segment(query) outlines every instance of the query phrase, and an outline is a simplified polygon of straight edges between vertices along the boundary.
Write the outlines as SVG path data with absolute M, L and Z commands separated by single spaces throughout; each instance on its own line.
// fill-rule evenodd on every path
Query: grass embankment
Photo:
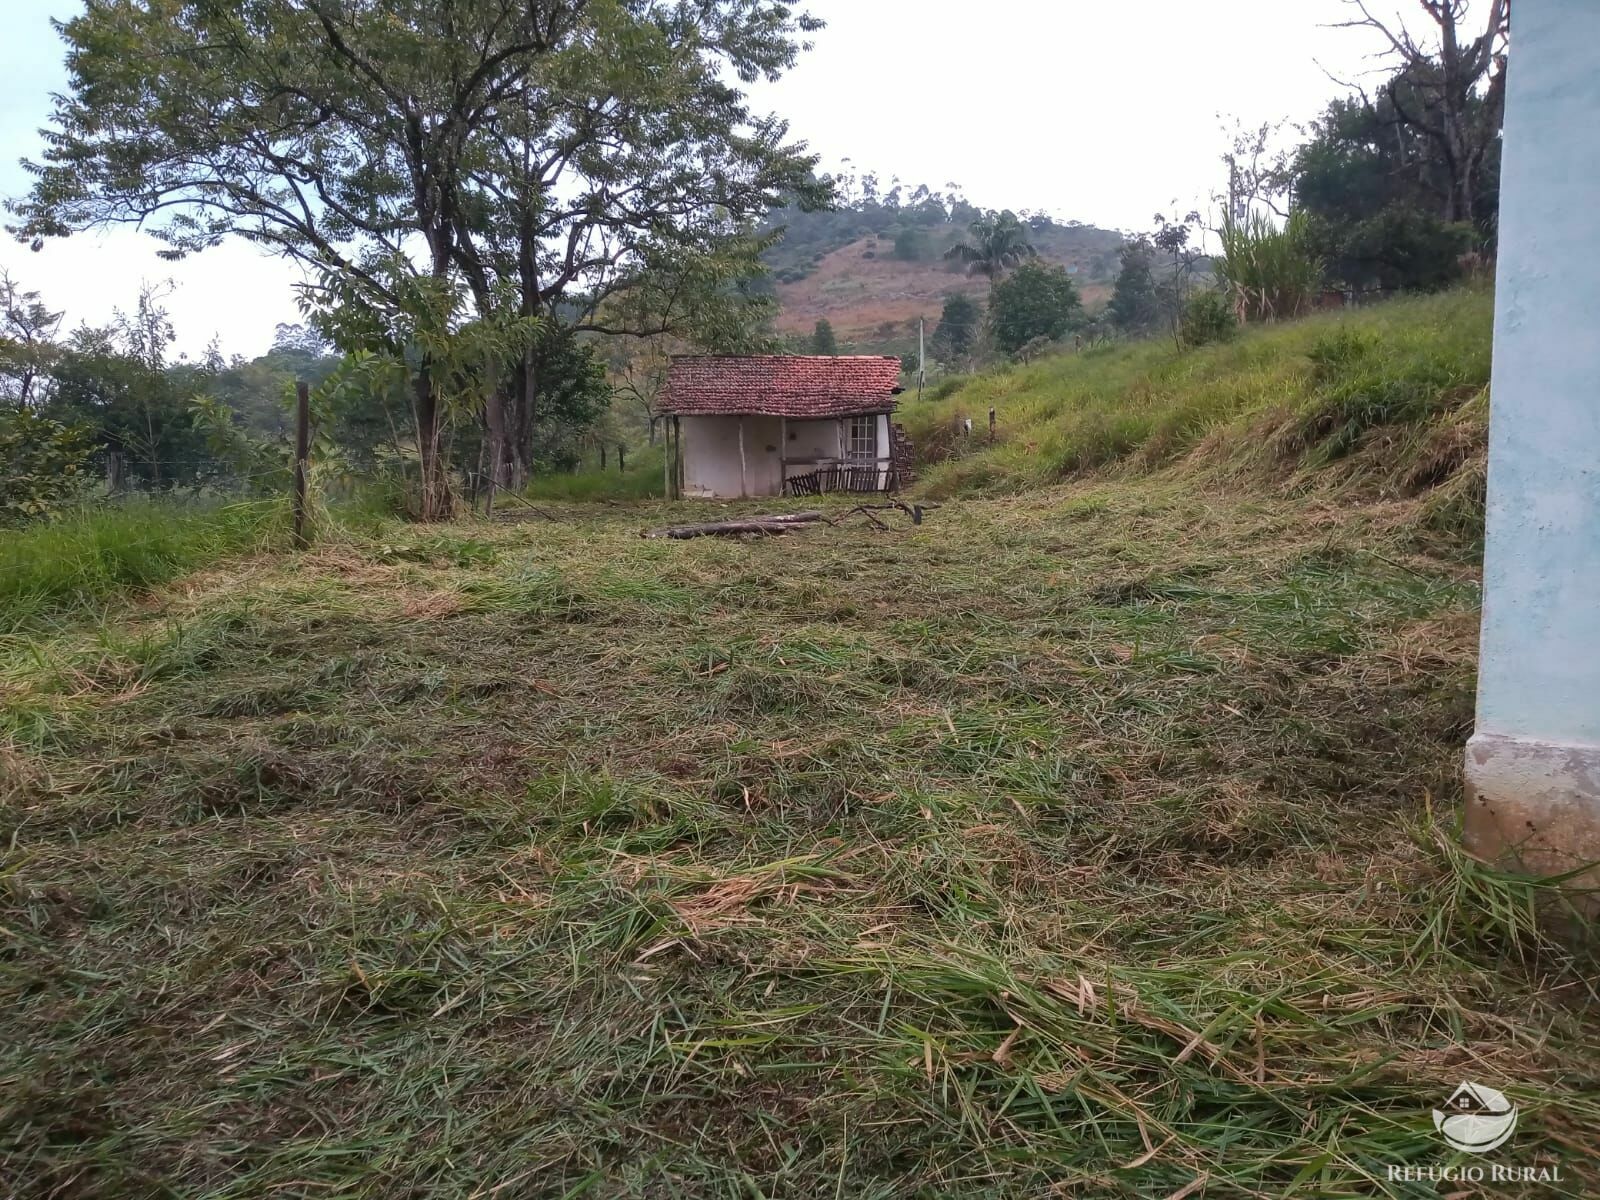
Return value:
M 1477 592 L 1469 566 L 1420 554 L 1402 534 L 1413 506 L 1229 495 L 1162 477 L 945 506 L 922 528 L 819 527 L 768 542 L 643 542 L 636 530 L 694 505 L 421 530 L 198 574 L 117 621 L 11 647 L 0 669 L 0 927 L 0 1190 L 19 1195 L 900 1197 L 1422 1195 L 1433 1187 L 1388 1183 L 1387 1166 L 1451 1163 L 1429 1114 L 1466 1077 L 1504 1088 L 1523 1109 L 1506 1162 L 1563 1166 L 1565 1184 L 1496 1193 L 1594 1195 L 1600 1076 L 1592 968 L 1539 936 L 1527 889 L 1463 859 L 1451 837 L 1461 746 L 1471 720 Z
M 1061 356 L 942 385 L 927 402 L 904 406 L 903 417 L 924 456 L 940 461 L 925 473 L 924 490 L 932 496 L 1020 493 L 1092 472 L 1140 472 L 1176 464 L 1218 478 L 1299 491 L 1340 489 L 1383 497 L 1429 496 L 1418 515 L 1417 531 L 1468 546 L 1480 538 L 1493 299 L 1486 291 L 1464 290 L 1246 331 L 1234 342 L 1181 353 L 1160 339 Z M 999 438 L 991 449 L 986 440 L 987 412 L 997 409 Z M 961 417 L 974 419 L 973 439 L 957 432 Z
M 123 593 L 160 584 L 225 557 L 243 554 L 275 542 L 287 529 L 287 504 L 281 500 L 230 503 L 134 500 L 122 505 L 86 510 L 17 530 L 0 530 L 0 636 L 115 602 Z

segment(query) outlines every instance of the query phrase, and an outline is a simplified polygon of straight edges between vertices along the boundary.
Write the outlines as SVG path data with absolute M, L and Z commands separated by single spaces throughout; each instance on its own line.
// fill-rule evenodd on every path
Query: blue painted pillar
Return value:
M 1467 841 L 1474 850 L 1545 875 L 1600 861 L 1600 0 L 1518 0 L 1514 10 L 1505 127 L 1491 410 L 1485 586 L 1477 729 L 1467 753 Z

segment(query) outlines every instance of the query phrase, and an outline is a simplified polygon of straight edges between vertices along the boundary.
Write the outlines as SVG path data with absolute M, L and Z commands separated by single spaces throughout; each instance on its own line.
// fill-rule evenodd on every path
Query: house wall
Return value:
M 878 480 L 878 490 L 882 491 L 887 489 L 892 466 L 891 455 L 890 419 L 889 414 L 880 414 L 877 418 L 876 454 L 881 464 Z
M 843 435 L 844 423 L 838 419 L 805 421 L 788 420 L 785 456 L 790 460 L 786 467 L 785 478 L 808 473 L 817 469 L 817 459 L 836 459 L 843 456 Z
M 742 496 L 780 495 L 782 488 L 779 453 L 781 432 L 779 417 L 687 416 L 681 418 L 684 470 L 684 496 L 694 498 L 738 499 Z M 745 473 L 741 479 L 740 422 L 744 423 Z
M 785 479 L 817 470 L 820 461 L 842 462 L 848 450 L 848 418 L 800 421 L 760 416 L 686 416 L 681 418 L 685 497 L 725 499 L 781 495 Z M 887 487 L 890 465 L 890 417 L 886 414 L 875 416 L 880 489 Z M 741 479 L 739 432 L 741 418 L 744 422 L 745 476 Z

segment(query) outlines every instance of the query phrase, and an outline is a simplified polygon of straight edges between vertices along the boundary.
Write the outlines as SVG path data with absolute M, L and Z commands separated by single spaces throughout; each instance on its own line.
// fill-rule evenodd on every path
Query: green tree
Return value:
M 1119 267 L 1107 313 L 1115 327 L 1125 335 L 1147 334 L 1158 326 L 1161 312 L 1153 271 L 1154 249 L 1146 238 L 1136 238 L 1125 244 L 1119 253 Z
M 1011 354 L 1040 339 L 1055 341 L 1064 336 L 1081 314 L 1081 301 L 1074 282 L 1063 267 L 1034 260 L 1024 263 L 1008 276 L 996 283 L 991 291 L 989 321 L 997 346 Z
M 1401 120 L 1387 93 L 1374 102 L 1362 98 L 1336 99 L 1311 127 L 1311 136 L 1294 155 L 1292 170 L 1297 206 L 1310 217 L 1310 234 L 1332 280 L 1356 290 L 1437 290 L 1460 278 L 1461 256 L 1493 231 L 1499 180 L 1498 144 L 1490 148 L 1474 174 L 1481 192 L 1473 204 L 1481 219 L 1478 226 L 1445 218 L 1446 200 L 1452 190 L 1447 165 L 1434 160 L 1432 142 Z
M 830 322 L 825 318 L 817 320 L 810 342 L 810 352 L 815 355 L 837 356 L 839 350 L 836 337 Z
M 982 316 L 979 306 L 971 297 L 960 293 L 951 293 L 945 297 L 940 319 L 929 341 L 929 350 L 937 361 L 951 364 L 964 362 L 972 355 L 977 346 Z
M 6 272 L 0 271 L 0 404 L 20 410 L 34 406 L 43 399 L 43 385 L 47 384 L 57 350 L 55 340 L 63 315 L 45 308 L 38 292 L 25 290 Z
M 815 177 L 816 158 L 791 141 L 784 121 L 754 112 L 732 80 L 776 79 L 796 61 L 805 34 L 821 25 L 780 0 L 713 0 L 684 4 L 647 0 L 561 1 L 581 15 L 575 33 L 554 49 L 559 84 L 522 86 L 498 114 L 497 136 L 484 140 L 488 184 L 474 186 L 457 230 L 455 259 L 480 312 L 506 299 L 520 315 L 602 337 L 671 335 L 716 353 L 770 349 L 775 301 L 759 258 L 773 238 L 751 232 L 757 220 L 786 201 L 813 210 L 832 200 L 832 185 Z M 531 353 L 511 366 L 486 416 L 504 427 L 497 474 L 515 485 L 531 465 L 532 446 L 516 432 L 536 430 L 546 384 Z
M 423 315 L 413 302 L 426 293 L 429 327 L 445 330 L 476 321 L 563 319 L 579 329 L 637 333 L 608 323 L 606 312 L 643 312 L 649 328 L 676 328 L 744 302 L 733 282 L 759 249 L 744 226 L 787 194 L 818 203 L 827 195 L 781 121 L 751 113 L 734 81 L 777 78 L 793 61 L 813 21 L 776 0 L 714 0 L 667 6 L 653 0 L 467 0 L 443 5 L 404 0 L 255 0 L 248 10 L 197 0 L 104 0 L 62 25 L 70 68 L 31 195 L 16 207 L 24 240 L 119 223 L 138 223 L 186 254 L 238 234 L 306 263 L 341 297 L 355 296 L 381 320 L 415 327 Z M 431 346 L 405 363 L 422 468 L 424 515 L 441 515 L 449 494 L 440 451 L 450 418 Z M 500 369 L 496 388 L 456 390 L 534 408 L 539 396 L 534 357 L 524 352 Z M 651 274 L 669 277 L 651 292 L 653 307 L 610 308 L 607 303 Z M 457 296 L 458 308 L 440 325 L 433 304 Z
M 132 311 L 118 310 L 114 322 L 106 328 L 79 327 L 55 349 L 49 398 L 40 411 L 65 425 L 85 427 L 111 480 L 160 490 L 216 482 L 228 469 L 210 453 L 207 434 L 194 426 L 190 402 L 195 393 L 208 389 L 216 376 L 212 364 L 168 363 L 167 356 L 174 334 L 163 300 L 167 286 L 144 286 Z
M 998 213 L 986 213 L 971 222 L 968 229 L 970 240 L 953 245 L 945 254 L 947 260 L 966 264 L 969 274 L 985 276 L 993 282 L 999 280 L 1006 272 L 1033 257 L 1037 252 L 1028 239 L 1028 230 L 1011 210 Z
M 91 445 L 83 429 L 54 421 L 29 408 L 0 411 L 0 525 L 15 525 L 40 517 L 72 497 L 81 485 Z
M 1360 15 L 1346 24 L 1374 30 L 1384 38 L 1398 66 L 1384 85 L 1377 104 L 1362 101 L 1376 120 L 1388 128 L 1404 177 L 1409 176 L 1434 193 L 1439 204 L 1434 213 L 1445 223 L 1463 222 L 1490 231 L 1495 201 L 1485 184 L 1498 174 L 1499 143 L 1504 111 L 1508 39 L 1510 32 L 1510 0 L 1490 0 L 1478 7 L 1461 0 L 1419 0 L 1425 17 L 1434 27 L 1433 34 L 1419 40 L 1403 24 L 1374 17 L 1362 0 L 1351 0 Z M 1405 141 L 1412 141 L 1421 152 L 1405 157 Z M 1468 20 L 1482 20 L 1481 33 L 1466 27 Z
M 909 226 L 897 232 L 894 243 L 894 256 L 897 260 L 907 262 L 919 262 L 927 257 L 929 248 L 926 230 L 918 226 Z
M 1156 249 L 1166 255 L 1168 260 L 1165 276 L 1157 286 L 1157 302 L 1165 313 L 1169 330 L 1178 348 L 1183 348 L 1181 326 L 1192 288 L 1193 277 L 1200 255 L 1191 242 L 1192 234 L 1201 228 L 1199 212 L 1192 211 L 1180 219 L 1157 213 L 1155 219 L 1156 228 L 1151 240 Z

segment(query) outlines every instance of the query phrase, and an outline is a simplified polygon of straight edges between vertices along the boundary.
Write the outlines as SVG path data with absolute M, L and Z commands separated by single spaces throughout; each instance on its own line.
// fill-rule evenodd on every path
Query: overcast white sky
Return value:
M 1348 79 L 1373 70 L 1381 41 L 1369 31 L 1327 28 L 1351 13 L 1341 0 L 990 0 L 980 5 L 949 0 L 805 0 L 803 6 L 829 21 L 797 69 L 778 84 L 756 88 L 757 104 L 785 115 L 831 169 L 844 160 L 910 184 L 958 182 L 977 205 L 1044 209 L 1061 217 L 1122 229 L 1147 228 L 1156 209 L 1203 207 L 1218 184 L 1222 118 L 1305 121 L 1339 90 L 1323 71 Z M 268 348 L 277 322 L 297 320 L 291 267 L 238 242 L 172 265 L 155 258 L 158 242 L 134 230 L 54 242 L 37 254 L 0 235 L 0 266 L 76 322 L 100 323 L 133 303 L 142 280 L 174 280 L 178 288 L 168 301 L 182 351 L 196 356 L 217 335 L 226 354 L 256 355 Z M 81 0 L 5 0 L 6 38 L 0 53 L 0 195 L 15 196 L 29 185 L 18 159 L 36 156 L 51 93 L 65 85 L 61 46 L 48 20 L 78 12 Z M 1393 12 L 1405 0 L 1381 0 L 1373 10 Z

